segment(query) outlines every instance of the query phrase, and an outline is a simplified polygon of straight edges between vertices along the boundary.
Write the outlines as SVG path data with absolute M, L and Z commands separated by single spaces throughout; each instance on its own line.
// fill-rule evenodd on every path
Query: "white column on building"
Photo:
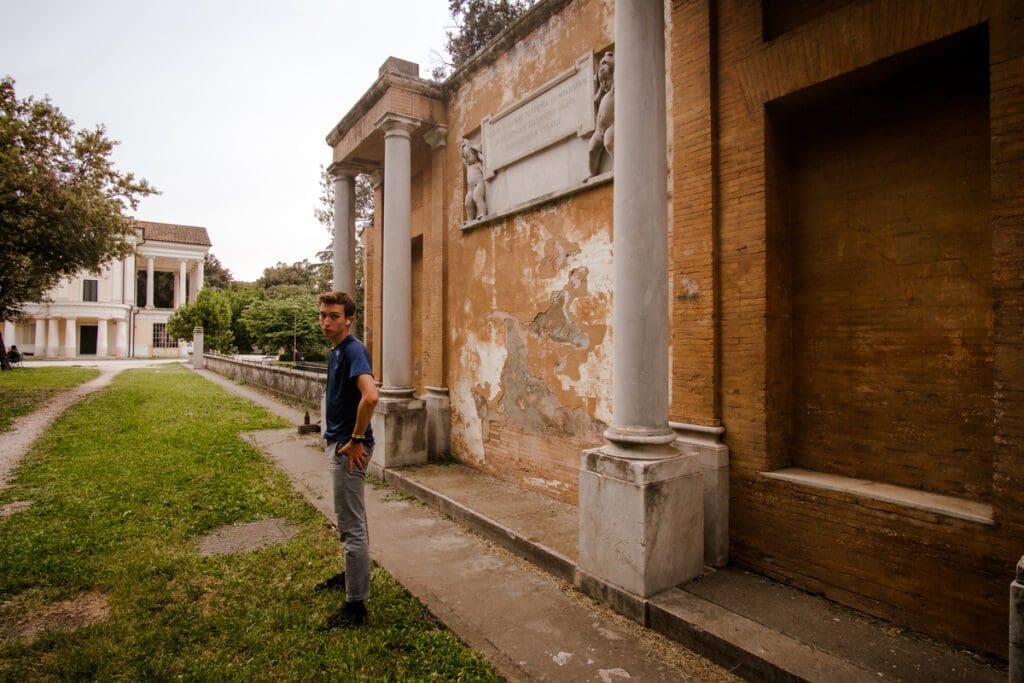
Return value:
M 59 318 L 48 318 L 48 331 L 46 336 L 47 342 L 45 355 L 49 358 L 58 358 L 60 349 L 59 342 Z
M 400 115 L 388 114 L 379 122 L 385 134 L 383 233 L 383 308 L 382 325 L 383 395 L 412 397 L 413 392 L 411 370 L 411 165 L 411 133 L 416 127 L 416 120 Z
M 584 589 L 598 596 L 611 586 L 641 597 L 648 597 L 699 575 L 703 568 L 703 492 L 698 460 L 694 455 L 682 456 L 672 443 L 676 435 L 668 424 L 667 162 L 664 2 L 651 0 L 615 0 L 615 154 L 613 158 L 614 282 L 613 310 L 612 425 L 605 431 L 606 445 L 583 454 L 580 472 L 580 567 Z
M 69 358 L 74 358 L 77 354 L 77 322 L 75 318 L 65 318 L 65 332 L 63 352 L 63 356 Z
M 382 397 L 371 421 L 376 444 L 370 466 L 371 471 L 380 475 L 382 470 L 427 462 L 426 419 L 425 402 L 413 396 L 411 357 L 412 278 L 411 273 L 411 134 L 418 126 L 415 119 L 395 114 L 386 114 L 378 122 L 385 135 L 383 204 L 382 323 L 382 352 L 383 376 Z
M 355 179 L 361 169 L 354 165 L 337 162 L 328 167 L 328 171 L 334 181 L 335 197 L 334 207 L 333 276 L 333 286 L 335 290 L 343 291 L 354 297 L 355 293 Z
M 186 304 L 188 300 L 187 297 L 187 262 L 184 258 L 179 261 L 179 272 L 176 285 L 175 309 Z
M 120 259 L 115 259 L 110 266 L 110 275 L 112 286 L 111 301 L 115 303 L 122 303 L 124 300 L 124 262 Z
M 147 260 L 146 296 L 146 308 L 150 309 L 154 308 L 154 292 L 155 266 L 154 257 L 148 257 Z
M 128 322 L 125 320 L 117 320 L 116 327 L 115 352 L 116 357 L 120 358 L 124 358 L 128 356 Z
M 36 356 L 42 356 L 45 354 L 46 346 L 46 319 L 40 317 L 35 319 L 35 338 L 33 352 Z
M 108 320 L 104 318 L 99 318 L 97 324 L 97 356 L 101 358 L 109 356 L 108 343 Z
M 133 252 L 127 259 L 124 285 L 125 289 L 125 302 L 133 306 L 137 303 L 137 263 L 135 254 Z
M 6 348 L 17 344 L 16 337 L 16 330 L 14 322 L 5 320 L 4 323 L 4 327 L 3 340 Z

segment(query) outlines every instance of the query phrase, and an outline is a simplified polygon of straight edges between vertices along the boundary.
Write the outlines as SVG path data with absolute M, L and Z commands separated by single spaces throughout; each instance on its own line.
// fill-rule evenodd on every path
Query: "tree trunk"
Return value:
M 0 335 L 0 371 L 12 370 L 13 368 L 8 359 L 6 345 L 1 332 Z

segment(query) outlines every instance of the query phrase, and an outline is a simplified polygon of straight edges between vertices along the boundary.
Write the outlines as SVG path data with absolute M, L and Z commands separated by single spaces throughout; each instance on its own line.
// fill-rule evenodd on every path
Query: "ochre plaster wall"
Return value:
M 482 118 L 505 109 L 574 64 L 581 55 L 602 50 L 612 43 L 612 0 L 581 0 L 568 6 L 496 60 L 475 73 L 450 94 L 448 105 L 449 141 L 446 149 L 448 282 L 448 377 L 452 414 L 452 455 L 495 476 L 570 502 L 576 502 L 579 461 L 582 449 L 602 444 L 602 432 L 611 415 L 610 334 L 612 268 L 611 239 L 611 186 L 605 185 L 522 212 L 507 219 L 463 231 L 464 172 L 458 149 L 461 139 L 477 131 Z

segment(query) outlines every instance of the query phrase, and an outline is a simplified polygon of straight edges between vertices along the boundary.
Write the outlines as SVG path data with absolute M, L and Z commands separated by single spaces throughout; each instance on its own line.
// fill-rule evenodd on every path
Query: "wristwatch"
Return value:
M 365 442 L 365 439 L 366 441 L 365 435 L 356 435 L 354 434 L 350 437 L 350 441 L 360 443 Z

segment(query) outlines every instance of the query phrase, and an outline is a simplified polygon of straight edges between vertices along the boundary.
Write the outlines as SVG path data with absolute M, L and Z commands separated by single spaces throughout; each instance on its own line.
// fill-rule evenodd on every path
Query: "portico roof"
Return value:
M 135 226 L 143 231 L 143 240 L 205 246 L 212 246 L 206 227 L 200 227 L 135 220 Z

